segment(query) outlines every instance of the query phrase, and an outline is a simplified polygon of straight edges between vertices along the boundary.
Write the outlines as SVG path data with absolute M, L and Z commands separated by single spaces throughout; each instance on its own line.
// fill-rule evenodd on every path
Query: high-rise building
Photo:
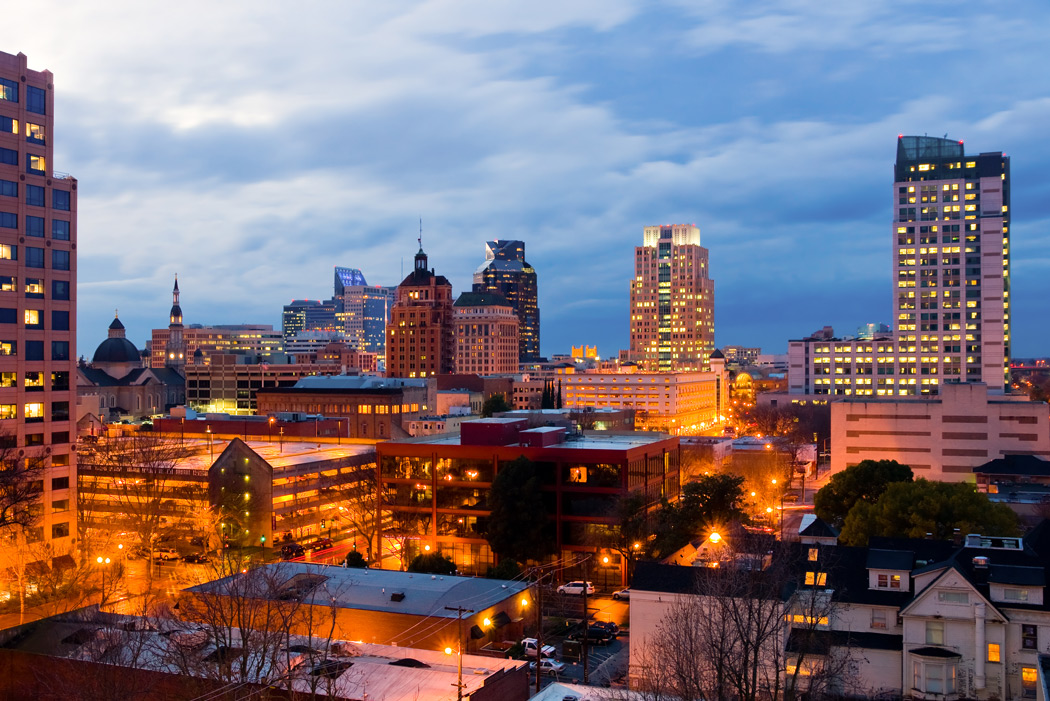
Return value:
M 381 364 L 385 361 L 386 328 L 394 301 L 396 287 L 369 285 L 359 269 L 336 267 L 334 298 L 337 319 L 342 337 L 354 351 L 376 354 Z
M 421 246 L 414 259 L 414 269 L 398 287 L 387 330 L 386 351 L 386 376 L 391 377 L 419 378 L 454 373 L 455 351 L 452 287 L 447 278 L 427 269 L 428 259 Z
M 12 55 L 0 52 L 0 461 L 5 472 L 27 468 L 37 496 L 36 503 L 5 508 L 0 541 L 0 568 L 16 568 L 53 557 L 70 552 L 77 532 L 75 492 L 76 464 L 72 443 L 76 433 L 76 295 L 77 179 L 52 169 L 54 150 L 54 81 L 52 72 L 29 70 L 25 54 Z M 11 494 L 9 478 L 5 477 L 5 499 Z
M 475 374 L 482 375 L 516 373 L 519 367 L 519 320 L 511 304 L 499 294 L 467 292 L 461 294 L 454 304 L 454 313 L 456 347 L 455 371 L 459 374 Z
M 536 271 L 524 258 L 524 242 L 515 240 L 496 240 L 486 242 L 486 261 L 474 272 L 473 291 L 477 293 L 494 293 L 502 296 L 511 304 L 519 320 L 519 357 L 521 362 L 531 362 L 540 358 L 540 314 L 538 304 L 538 288 Z
M 317 300 L 293 300 L 290 304 L 284 306 L 282 314 L 282 333 L 285 339 L 289 340 L 303 333 L 316 332 L 325 332 L 332 333 L 333 337 L 338 336 L 340 331 L 336 313 L 336 300 L 329 300 L 324 302 Z
M 789 392 L 795 394 L 902 396 L 935 395 L 943 382 L 982 382 L 997 394 L 1007 388 L 1010 353 L 1009 241 L 1010 199 L 1009 158 L 999 151 L 966 156 L 962 142 L 943 138 L 903 135 L 898 138 L 891 229 L 892 250 L 894 331 L 865 337 L 836 339 L 829 329 L 789 344 Z
M 635 249 L 635 276 L 631 284 L 630 305 L 630 350 L 641 366 L 649 372 L 688 372 L 709 370 L 709 357 L 714 348 L 714 282 L 709 275 L 709 251 L 700 245 L 700 230 L 694 225 L 645 226 L 642 246 Z

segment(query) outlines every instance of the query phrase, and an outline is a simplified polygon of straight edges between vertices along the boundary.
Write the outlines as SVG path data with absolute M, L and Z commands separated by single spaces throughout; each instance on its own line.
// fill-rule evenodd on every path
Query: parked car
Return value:
M 300 545 L 296 543 L 287 543 L 281 547 L 281 555 L 282 559 L 287 560 L 305 556 L 305 549 Z
M 537 647 L 537 642 L 536 638 L 525 638 L 520 642 L 527 657 L 536 657 Z M 543 645 L 542 650 L 542 657 L 546 658 L 553 657 L 556 653 L 556 649 L 550 645 Z
M 180 556 L 177 550 L 173 548 L 158 548 L 154 550 L 154 561 L 159 562 L 180 560 Z
M 622 600 L 629 600 L 630 596 L 630 588 L 625 588 L 620 590 L 613 593 L 612 598 L 617 601 Z
M 194 553 L 186 555 L 182 558 L 184 562 L 195 564 L 205 564 L 210 561 L 209 557 L 203 553 Z
M 149 556 L 149 549 L 141 545 L 135 545 L 128 549 L 126 556 L 127 560 L 134 560 L 148 558 Z
M 590 625 L 584 630 L 578 630 L 569 635 L 567 639 L 574 640 L 582 640 L 585 638 L 590 643 L 601 644 L 605 644 L 612 640 L 613 636 L 609 631 L 602 627 L 594 625 Z
M 592 626 L 601 628 L 607 631 L 613 639 L 617 638 L 619 633 L 619 628 L 616 623 L 608 621 L 592 621 Z
M 557 588 L 557 593 L 561 594 L 578 595 L 583 596 L 585 586 L 586 588 L 586 593 L 589 595 L 593 595 L 595 590 L 592 582 L 588 581 L 586 583 L 582 581 L 571 581 L 562 585 Z
M 331 538 L 326 537 L 322 537 L 313 542 L 310 547 L 311 551 L 315 551 L 328 549 L 332 548 L 334 544 Z
M 541 673 L 548 674 L 560 674 L 564 669 L 566 665 L 562 662 L 547 658 L 542 658 L 539 662 Z M 530 670 L 535 671 L 537 663 L 536 661 L 531 661 L 529 665 Z

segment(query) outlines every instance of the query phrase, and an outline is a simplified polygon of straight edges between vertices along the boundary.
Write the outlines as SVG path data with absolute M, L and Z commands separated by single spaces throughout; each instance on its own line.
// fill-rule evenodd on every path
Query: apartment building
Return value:
M 966 155 L 962 142 L 939 137 L 898 136 L 891 228 L 894 330 L 890 333 L 875 332 L 872 338 L 837 338 L 829 328 L 789 344 L 789 392 L 793 394 L 900 397 L 934 395 L 948 382 L 981 382 L 999 394 L 1007 387 L 1010 352 L 1010 159 L 999 151 Z

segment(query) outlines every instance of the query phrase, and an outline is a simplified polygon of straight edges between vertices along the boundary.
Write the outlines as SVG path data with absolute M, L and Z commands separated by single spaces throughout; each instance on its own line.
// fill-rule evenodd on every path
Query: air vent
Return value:
M 393 592 L 390 597 L 390 600 L 394 602 L 402 602 L 405 598 L 405 592 Z

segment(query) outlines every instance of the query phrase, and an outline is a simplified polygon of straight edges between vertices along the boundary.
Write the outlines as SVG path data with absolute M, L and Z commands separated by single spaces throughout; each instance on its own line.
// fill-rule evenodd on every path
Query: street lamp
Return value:
M 210 450 L 211 463 L 214 464 L 214 444 L 212 441 L 212 432 L 209 424 L 206 428 L 206 433 L 208 437 L 209 444 Z
M 609 556 L 603 556 L 602 560 L 603 566 L 603 589 L 608 590 L 607 583 L 608 567 L 609 560 Z
M 105 591 L 105 580 L 106 566 L 110 564 L 111 561 L 109 557 L 97 556 L 96 562 L 101 566 L 102 581 L 100 601 L 100 607 L 104 605 L 106 596 Z
M 275 417 L 270 416 L 268 420 L 268 442 L 272 444 L 272 429 L 275 422 Z

